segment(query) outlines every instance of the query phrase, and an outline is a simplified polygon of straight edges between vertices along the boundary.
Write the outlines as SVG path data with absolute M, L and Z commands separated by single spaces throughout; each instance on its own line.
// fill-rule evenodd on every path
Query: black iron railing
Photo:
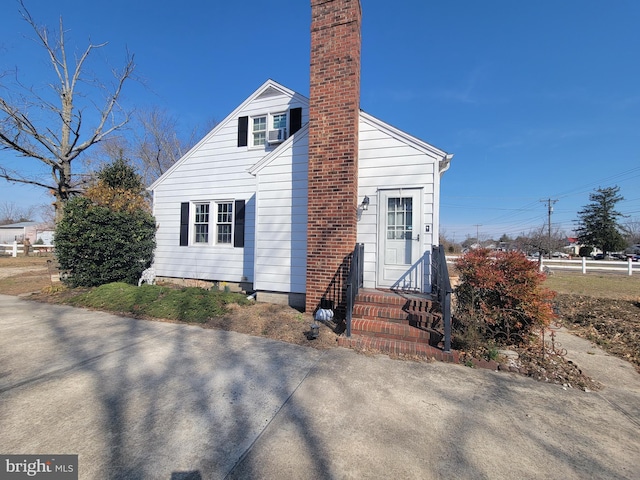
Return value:
M 451 295 L 453 292 L 450 281 L 445 255 L 444 246 L 440 245 L 433 247 L 431 267 L 432 269 L 432 292 L 436 297 L 442 311 L 444 332 L 444 352 L 451 352 Z
M 363 285 L 364 261 L 364 244 L 356 244 L 356 245 L 351 257 L 351 262 L 346 281 L 346 314 L 345 318 L 346 322 L 346 336 L 351 337 L 351 327 L 352 315 L 356 297 L 360 289 Z

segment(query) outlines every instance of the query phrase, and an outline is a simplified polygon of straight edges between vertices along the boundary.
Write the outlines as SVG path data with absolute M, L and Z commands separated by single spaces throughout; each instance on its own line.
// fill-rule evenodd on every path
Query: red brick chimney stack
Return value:
M 306 312 L 315 312 L 323 297 L 339 302 L 336 291 L 336 275 L 341 276 L 344 259 L 353 251 L 357 236 L 358 146 L 360 83 L 361 25 L 361 9 L 360 0 L 311 0 L 312 17 L 311 32 L 308 185 L 308 216 L 306 294 Z

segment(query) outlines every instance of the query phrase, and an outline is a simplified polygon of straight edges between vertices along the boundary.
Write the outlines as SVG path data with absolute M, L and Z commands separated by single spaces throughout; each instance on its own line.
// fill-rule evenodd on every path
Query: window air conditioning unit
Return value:
M 271 144 L 279 143 L 283 142 L 286 138 L 286 129 L 282 128 L 280 129 L 272 130 L 268 132 L 268 142 Z

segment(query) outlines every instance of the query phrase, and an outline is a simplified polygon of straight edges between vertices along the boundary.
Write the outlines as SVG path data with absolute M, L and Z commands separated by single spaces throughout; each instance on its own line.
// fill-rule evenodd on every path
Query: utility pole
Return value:
M 476 243 L 480 248 L 479 231 L 479 227 L 483 225 L 481 224 L 477 224 L 473 225 L 476 227 Z
M 547 204 L 548 210 L 548 258 L 551 259 L 552 255 L 551 249 L 552 251 L 551 230 L 551 217 L 553 210 L 553 205 L 559 200 L 549 198 L 541 200 L 540 201 Z

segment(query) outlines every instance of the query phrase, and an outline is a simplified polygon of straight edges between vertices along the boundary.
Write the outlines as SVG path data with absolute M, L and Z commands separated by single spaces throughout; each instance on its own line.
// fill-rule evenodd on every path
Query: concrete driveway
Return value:
M 74 308 L 41 304 L 0 295 L 0 454 L 78 454 L 80 479 L 188 479 L 253 478 L 303 479 L 307 478 L 528 479 L 640 478 L 640 381 L 630 365 L 605 355 L 629 375 L 613 400 L 607 395 L 614 389 L 591 393 L 543 384 L 519 376 L 444 364 L 395 361 L 383 356 L 369 357 L 339 348 L 324 352 L 244 335 L 169 323 L 142 321 Z M 575 348 L 591 348 L 587 343 Z

